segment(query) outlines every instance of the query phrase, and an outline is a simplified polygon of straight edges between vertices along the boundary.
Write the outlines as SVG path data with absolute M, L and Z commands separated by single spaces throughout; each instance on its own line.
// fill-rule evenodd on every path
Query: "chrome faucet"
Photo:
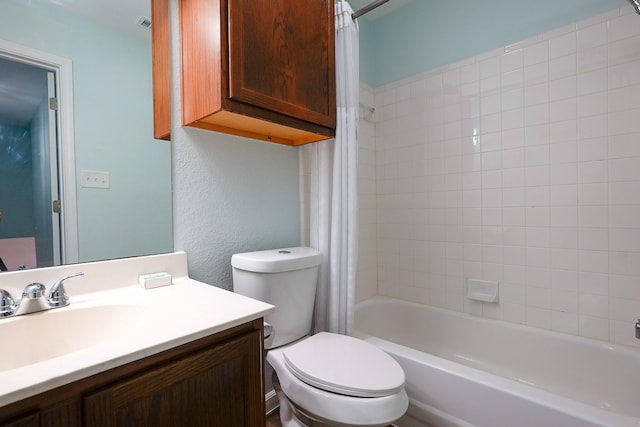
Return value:
M 14 313 L 15 316 L 46 310 L 50 308 L 45 294 L 46 288 L 42 283 L 35 282 L 28 285 L 24 288 L 20 302 L 17 309 Z
M 66 294 L 63 283 L 67 279 L 84 275 L 84 273 L 80 272 L 65 277 L 55 282 L 51 289 L 49 296 L 45 297 L 46 289 L 42 283 L 35 282 L 28 285 L 24 288 L 20 302 L 17 305 L 10 293 L 0 288 L 0 318 L 22 315 L 64 306 L 69 305 L 69 298 Z
M 69 304 L 69 298 L 66 294 L 63 284 L 65 280 L 84 275 L 83 271 L 73 274 L 69 275 L 55 282 L 51 289 L 50 294 L 48 298 L 48 303 L 52 308 L 57 307 L 65 306 Z
M 0 288 L 0 318 L 8 317 L 13 315 L 17 309 L 15 302 L 10 293 L 5 290 Z

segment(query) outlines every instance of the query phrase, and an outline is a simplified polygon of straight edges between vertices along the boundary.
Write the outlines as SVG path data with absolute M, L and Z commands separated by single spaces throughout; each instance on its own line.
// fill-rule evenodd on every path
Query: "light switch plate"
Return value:
M 107 189 L 110 187 L 109 178 L 109 172 L 102 171 L 98 171 L 83 170 L 81 173 L 81 186 L 88 188 L 96 188 Z

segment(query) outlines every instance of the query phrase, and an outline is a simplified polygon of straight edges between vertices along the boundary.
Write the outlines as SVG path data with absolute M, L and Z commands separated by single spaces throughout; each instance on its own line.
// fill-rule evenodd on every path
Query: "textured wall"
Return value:
M 172 53 L 172 135 L 174 238 L 174 249 L 188 252 L 190 277 L 231 290 L 231 271 L 230 260 L 233 253 L 287 246 L 297 246 L 300 242 L 300 225 L 298 149 L 291 147 L 180 126 L 180 85 L 178 17 L 177 0 L 170 1 Z

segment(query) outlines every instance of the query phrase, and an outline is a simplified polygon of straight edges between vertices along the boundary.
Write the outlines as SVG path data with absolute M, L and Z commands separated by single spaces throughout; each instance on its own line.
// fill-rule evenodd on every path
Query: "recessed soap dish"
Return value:
M 498 282 L 492 281 L 481 280 L 471 279 L 467 279 L 467 297 L 470 299 L 479 301 L 483 302 L 496 303 L 498 300 Z

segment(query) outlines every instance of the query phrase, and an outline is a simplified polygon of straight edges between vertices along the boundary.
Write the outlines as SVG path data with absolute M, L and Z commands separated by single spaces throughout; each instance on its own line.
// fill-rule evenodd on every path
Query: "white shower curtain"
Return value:
M 345 0 L 335 4 L 336 42 L 337 126 L 335 139 L 307 145 L 300 150 L 301 175 L 303 180 L 303 188 L 309 189 L 309 245 L 322 252 L 322 263 L 319 274 L 314 317 L 315 332 L 326 331 L 350 335 L 353 327 L 353 312 L 358 251 L 358 208 L 357 179 L 358 145 L 359 75 L 359 48 L 357 24 L 351 19 L 352 9 Z

